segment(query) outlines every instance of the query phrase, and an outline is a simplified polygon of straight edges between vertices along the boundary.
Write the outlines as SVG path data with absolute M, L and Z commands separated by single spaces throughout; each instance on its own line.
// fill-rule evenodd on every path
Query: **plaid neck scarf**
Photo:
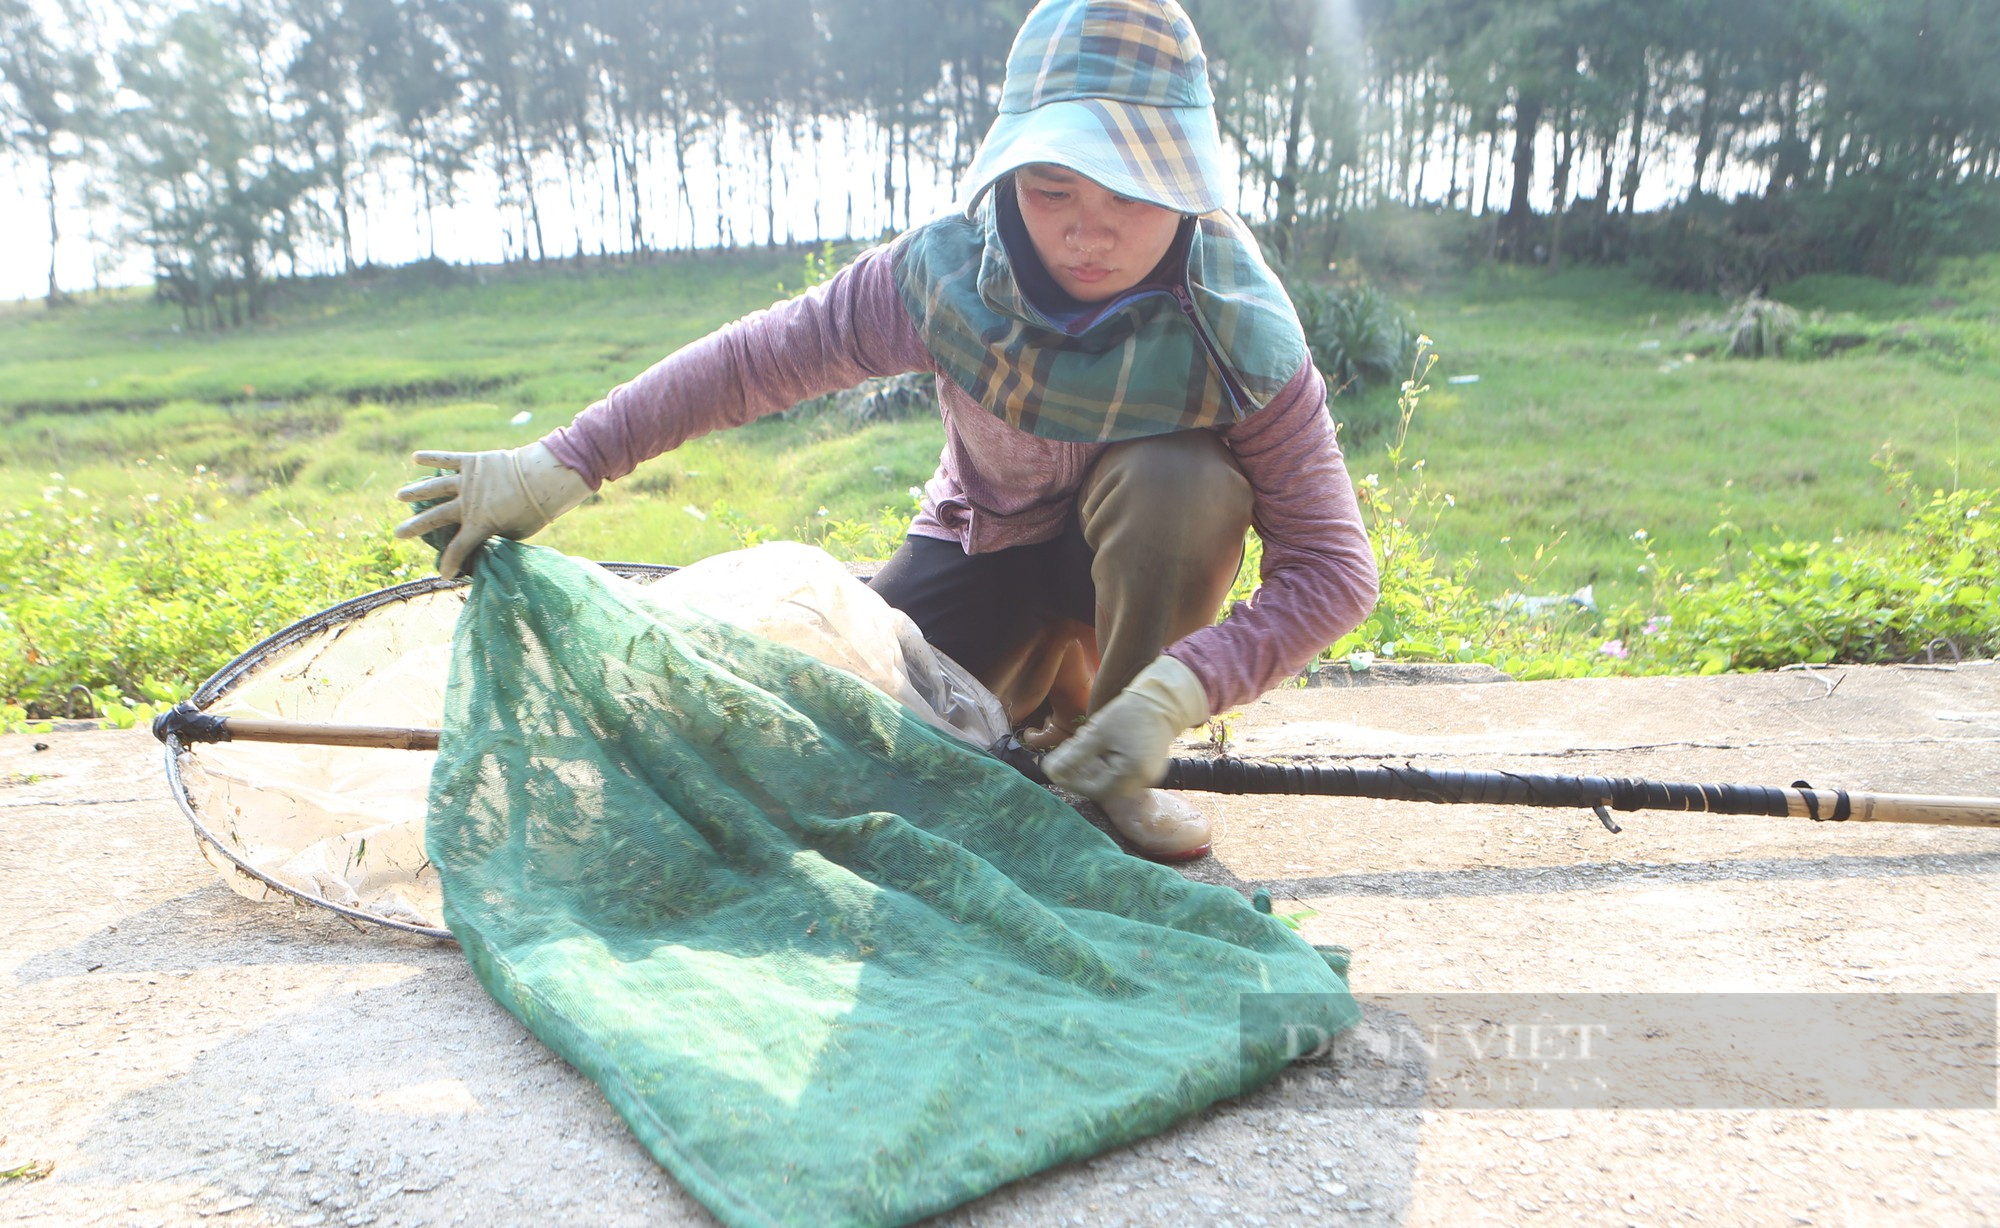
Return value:
M 1220 210 L 1197 218 L 1188 235 L 1185 276 L 1138 286 L 1065 328 L 1042 315 L 1023 292 L 999 229 L 991 194 L 973 218 L 948 214 L 900 237 L 893 252 L 896 280 L 905 309 L 943 373 L 988 411 L 1015 427 L 1043 438 L 1068 442 L 1111 442 L 1231 424 L 1263 408 L 1299 372 L 1308 352 L 1293 306 L 1240 219 Z

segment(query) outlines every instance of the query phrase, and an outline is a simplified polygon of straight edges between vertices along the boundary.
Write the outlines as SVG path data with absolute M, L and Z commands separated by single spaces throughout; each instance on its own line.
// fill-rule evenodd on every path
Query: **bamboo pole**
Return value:
M 1652 810 L 1797 818 L 1831 822 L 1881 822 L 1942 826 L 2000 828 L 2000 798 L 1881 794 L 1815 788 L 1800 782 L 1788 787 L 1699 784 L 1620 778 L 1559 776 L 1486 771 L 1427 770 L 1410 767 L 1324 767 L 1270 764 L 1240 759 L 1170 759 L 1163 787 L 1221 793 L 1364 797 L 1449 804 L 1492 804 L 1593 810 L 1615 832 L 1608 811 Z M 184 704 L 156 719 L 153 732 L 163 741 L 176 737 L 181 744 L 240 741 L 436 751 L 440 734 L 438 729 L 312 723 L 241 717 L 214 717 Z M 1001 757 L 1040 783 L 1039 757 L 1014 745 Z
M 437 750 L 441 730 L 430 728 L 326 724 L 240 717 L 216 718 L 228 734 L 219 741 L 247 741 L 411 750 Z
M 1638 779 L 1524 774 L 1511 772 L 1427 770 L 1410 767 L 1318 767 L 1266 764 L 1226 759 L 1171 759 L 1164 786 L 1213 792 L 1366 797 L 1451 804 L 1469 803 L 1591 809 L 1615 832 L 1609 811 L 1649 810 L 1784 817 L 1843 822 L 1886 822 L 1943 826 L 2000 827 L 2000 798 L 1882 794 L 1815 788 L 1801 781 L 1787 787 L 1679 783 Z

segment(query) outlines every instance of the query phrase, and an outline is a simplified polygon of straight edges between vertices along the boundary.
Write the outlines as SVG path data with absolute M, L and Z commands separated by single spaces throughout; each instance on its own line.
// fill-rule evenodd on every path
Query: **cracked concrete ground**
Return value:
M 2000 831 L 1638 813 L 1614 836 L 1587 813 L 1325 799 L 1203 797 L 1223 827 L 1214 857 L 1189 872 L 1244 891 L 1266 886 L 1311 940 L 1354 948 L 1354 988 L 1370 1009 L 1362 1028 L 1267 1087 L 1147 1141 L 1022 1181 L 940 1218 L 949 1224 L 1988 1224 L 2000 1217 L 2000 1114 L 1993 1111 L 1990 1021 L 1972 1107 L 1838 1108 L 1785 1081 L 1739 1080 L 1715 1107 L 1564 1108 L 1454 1094 L 1422 1050 L 1387 1042 L 1410 1031 L 1412 1001 L 1475 994 L 1591 995 L 1657 1029 L 1669 1000 L 1628 995 L 1813 994 L 1908 1008 L 1912 1036 L 1940 1026 L 1933 994 L 1990 1004 L 2000 976 Z M 326 913 L 240 900 L 215 878 L 167 796 L 157 748 L 142 732 L 0 737 L 0 1169 L 47 1173 L 0 1183 L 0 1224 L 702 1224 L 712 1222 L 636 1145 L 598 1093 L 489 1000 L 452 946 L 353 928 Z M 1232 750 L 1244 756 L 1546 772 L 1985 796 L 2000 794 L 2000 665 L 1858 669 L 1734 677 L 1323 689 L 1274 693 L 1231 721 Z M 1908 1088 L 1875 1082 L 1888 1104 Z

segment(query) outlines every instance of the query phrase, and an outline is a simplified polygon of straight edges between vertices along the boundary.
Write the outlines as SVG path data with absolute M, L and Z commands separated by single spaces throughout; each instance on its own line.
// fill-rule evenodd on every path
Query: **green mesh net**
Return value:
M 455 635 L 443 739 L 429 797 L 427 848 L 441 875 L 445 916 L 488 991 L 601 1089 L 645 1146 L 696 1197 L 728 1224 L 898 1224 L 951 1207 L 1029 1173 L 1137 1138 L 1270 1079 L 1286 1061 L 1287 1035 L 1242 1034 L 1239 994 L 1311 994 L 1320 1017 L 1286 1016 L 1333 1033 L 1358 1018 L 1337 956 L 1322 954 L 1235 894 L 1126 855 L 1074 810 L 998 761 L 939 731 L 861 680 L 547 549 L 497 541 L 483 555 Z

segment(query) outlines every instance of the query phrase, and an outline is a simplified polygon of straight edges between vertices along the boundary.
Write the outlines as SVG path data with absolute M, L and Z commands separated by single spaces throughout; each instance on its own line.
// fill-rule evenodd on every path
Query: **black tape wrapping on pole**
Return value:
M 1809 782 L 1802 780 L 1795 780 L 1790 788 L 1800 791 L 1809 818 L 1816 822 L 1845 821 L 1851 816 L 1851 800 L 1846 790 L 1835 791 L 1835 803 L 1831 814 L 1821 815 L 1817 793 Z
M 1759 786 L 1692 784 L 1621 778 L 1529 775 L 1492 771 L 1428 770 L 1411 767 L 1346 767 L 1267 764 L 1224 757 L 1216 759 L 1173 758 L 1161 787 L 1223 793 L 1369 797 L 1390 800 L 1571 808 L 1605 805 L 1620 811 L 1655 810 L 1786 817 L 1791 813 L 1788 790 Z M 1847 798 L 1842 793 L 1835 813 L 1846 818 Z
M 191 702 L 184 702 L 155 716 L 152 728 L 155 737 L 164 743 L 170 736 L 179 738 L 182 744 L 227 742 L 233 740 L 224 718 L 206 715 Z

